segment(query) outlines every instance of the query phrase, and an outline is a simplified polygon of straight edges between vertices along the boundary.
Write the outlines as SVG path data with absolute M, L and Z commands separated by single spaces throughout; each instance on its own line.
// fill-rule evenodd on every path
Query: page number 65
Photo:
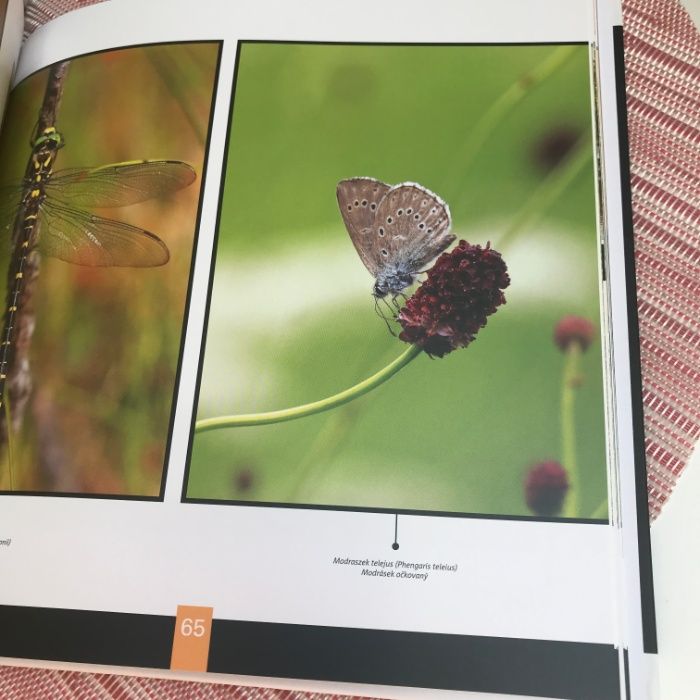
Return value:
M 178 605 L 174 631 L 170 668 L 175 670 L 190 671 L 207 671 L 213 617 L 213 607 Z
M 180 634 L 184 637 L 203 637 L 206 633 L 205 620 L 200 618 L 195 618 L 195 619 L 187 617 L 182 620 L 180 627 Z

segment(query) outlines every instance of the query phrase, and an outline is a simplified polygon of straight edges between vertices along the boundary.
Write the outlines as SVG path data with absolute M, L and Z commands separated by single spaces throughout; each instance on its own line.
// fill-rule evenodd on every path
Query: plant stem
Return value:
M 397 373 L 419 355 L 423 351 L 416 346 L 412 345 L 391 363 L 375 374 L 350 388 L 332 396 L 310 403 L 286 409 L 262 413 L 224 416 L 200 420 L 195 423 L 195 432 L 202 432 L 224 428 L 235 427 L 257 426 L 289 421 L 326 411 L 349 402 L 378 387 Z
M 583 138 L 562 165 L 554 169 L 542 182 L 532 195 L 514 216 L 506 230 L 497 242 L 499 250 L 503 249 L 512 237 L 522 229 L 536 221 L 542 216 L 553 202 L 561 195 L 592 157 L 592 147 L 588 138 Z
M 561 405 L 561 415 L 562 463 L 568 474 L 569 480 L 569 489 L 564 513 L 565 517 L 575 517 L 579 516 L 580 477 L 577 466 L 576 455 L 575 412 L 575 396 L 580 377 L 580 368 L 581 348 L 578 342 L 571 342 L 565 352 L 565 358 L 562 381 Z
M 182 76 L 183 66 L 175 63 L 169 52 L 162 50 L 158 52 L 149 51 L 148 54 L 150 62 L 182 111 L 189 125 L 198 139 L 199 143 L 204 144 L 206 139 L 201 120 L 196 113 L 194 106 L 186 93 Z
M 468 171 L 474 158 L 500 123 L 525 96 L 563 65 L 574 54 L 576 47 L 560 47 L 555 50 L 543 61 L 528 73 L 523 74 L 505 90 L 491 105 L 469 131 L 469 135 L 454 160 L 455 165 L 448 173 L 446 180 L 449 183 L 456 181 L 459 174 Z

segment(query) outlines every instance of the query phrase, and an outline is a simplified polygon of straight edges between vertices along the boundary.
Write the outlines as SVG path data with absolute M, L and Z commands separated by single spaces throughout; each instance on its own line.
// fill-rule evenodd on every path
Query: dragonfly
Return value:
M 36 135 L 31 145 L 32 150 L 25 180 L 15 191 L 21 192 L 17 212 L 9 276 L 7 304 L 0 348 L 0 409 L 3 405 L 8 369 L 12 354 L 14 328 L 24 286 L 28 255 L 36 246 L 41 254 L 79 265 L 105 267 L 153 267 L 165 265 L 171 257 L 167 245 L 156 235 L 144 229 L 119 221 L 101 217 L 93 213 L 93 209 L 123 207 L 168 195 L 192 184 L 197 176 L 194 169 L 185 162 L 173 160 L 145 160 L 117 163 L 95 167 L 54 170 L 56 155 L 64 145 L 64 137 L 54 126 L 48 126 Z

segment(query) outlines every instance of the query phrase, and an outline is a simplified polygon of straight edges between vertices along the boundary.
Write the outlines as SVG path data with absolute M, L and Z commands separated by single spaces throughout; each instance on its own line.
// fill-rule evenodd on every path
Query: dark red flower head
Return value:
M 486 325 L 487 317 L 506 301 L 503 291 L 510 283 L 506 265 L 499 252 L 491 249 L 489 243 L 485 248 L 462 241 L 454 249 L 441 255 L 427 274 L 427 278 L 406 303 L 399 313 L 398 320 L 403 329 L 399 336 L 401 340 L 418 346 L 430 355 L 440 357 L 458 348 L 467 346 L 474 338 L 479 329 Z
M 573 342 L 577 343 L 584 352 L 589 346 L 592 341 L 594 334 L 594 326 L 592 322 L 585 318 L 571 315 L 563 317 L 556 325 L 554 331 L 554 341 L 562 351 L 566 351 Z
M 556 516 L 561 512 L 564 500 L 569 488 L 569 482 L 567 472 L 559 462 L 553 461 L 544 461 L 533 466 L 529 471 L 525 479 L 525 496 L 527 505 L 536 515 L 545 516 Z

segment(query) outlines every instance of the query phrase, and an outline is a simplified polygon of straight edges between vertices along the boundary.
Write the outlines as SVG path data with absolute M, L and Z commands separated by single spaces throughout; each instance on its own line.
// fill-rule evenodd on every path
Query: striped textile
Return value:
M 112 675 L 11 667 L 0 667 L 0 699 L 5 700 L 341 700 L 364 700 L 356 696 L 344 696 L 262 688 Z
M 700 35 L 676 0 L 623 0 L 633 199 L 648 469 L 649 508 L 652 519 L 659 514 L 687 461 L 700 432 Z M 4 700 L 324 700 L 341 696 L 99 674 L 0 667 L 0 697 Z M 94 0 L 31 0 L 27 10 L 27 34 L 51 18 L 76 7 L 91 4 Z
M 685 465 L 700 434 L 700 34 L 683 8 L 671 0 L 627 0 L 623 5 L 633 205 L 645 418 L 649 511 L 652 519 L 658 516 Z
M 70 11 L 98 3 L 105 0 L 25 0 L 25 17 L 24 34 L 25 38 L 30 35 L 33 31 L 49 21 L 57 17 Z

